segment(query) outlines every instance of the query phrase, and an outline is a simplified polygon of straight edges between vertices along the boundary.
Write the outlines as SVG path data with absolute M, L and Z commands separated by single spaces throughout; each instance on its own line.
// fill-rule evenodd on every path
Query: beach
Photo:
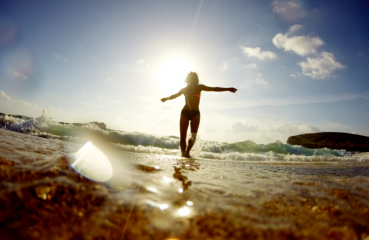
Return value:
M 257 240 L 369 240 L 369 30 L 369 1 L 246 0 L 230 1 L 219 0 L 171 1 L 46 1 L 18 0 L 0 2 L 0 240 Z
M 114 181 L 92 181 L 71 167 L 71 155 L 79 150 L 83 144 L 39 137 L 0 129 L 1 189 L 0 203 L 1 209 L 1 232 L 5 239 L 369 239 L 369 167 L 365 153 L 361 154 L 362 161 L 340 162 L 291 162 L 271 161 L 267 162 L 208 159 L 202 158 L 186 159 L 171 155 L 128 151 L 111 148 L 117 158 L 125 163 Z

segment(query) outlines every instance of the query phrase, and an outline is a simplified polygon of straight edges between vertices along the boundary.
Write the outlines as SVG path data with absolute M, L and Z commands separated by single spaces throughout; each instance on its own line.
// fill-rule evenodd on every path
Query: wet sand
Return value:
M 119 176 L 119 180 L 114 184 L 94 182 L 84 177 L 70 167 L 70 159 L 64 156 L 77 151 L 82 145 L 51 139 L 46 139 L 0 129 L 0 233 L 3 239 L 258 239 L 369 239 L 369 163 L 270 163 L 222 161 L 199 159 L 184 159 L 171 156 L 124 152 L 119 153 L 120 159 L 130 164 L 129 174 Z

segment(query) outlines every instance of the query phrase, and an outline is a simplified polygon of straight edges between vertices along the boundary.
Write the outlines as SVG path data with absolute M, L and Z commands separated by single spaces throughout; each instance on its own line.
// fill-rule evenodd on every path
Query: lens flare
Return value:
M 109 180 L 113 174 L 113 170 L 110 162 L 106 156 L 96 147 L 89 141 L 76 153 L 71 156 L 74 161 L 71 165 L 72 168 L 85 177 L 95 181 L 103 182 Z
M 189 215 L 190 213 L 190 209 L 187 207 L 185 206 L 183 207 L 179 209 L 178 208 L 178 212 L 179 216 L 184 217 Z
M 166 204 L 162 204 L 159 206 L 161 210 L 164 210 L 168 208 L 169 206 Z

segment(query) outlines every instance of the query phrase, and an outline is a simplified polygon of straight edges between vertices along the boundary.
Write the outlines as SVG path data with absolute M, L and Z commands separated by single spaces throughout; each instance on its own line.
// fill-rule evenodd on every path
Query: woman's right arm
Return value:
M 235 93 L 238 89 L 234 88 L 230 88 L 214 87 L 209 87 L 204 85 L 200 85 L 201 89 L 201 90 L 206 91 L 213 91 L 217 92 L 228 91 Z
M 181 89 L 178 93 L 174 94 L 167 98 L 162 98 L 161 101 L 164 102 L 168 100 L 171 100 L 176 98 L 183 94 L 183 89 Z

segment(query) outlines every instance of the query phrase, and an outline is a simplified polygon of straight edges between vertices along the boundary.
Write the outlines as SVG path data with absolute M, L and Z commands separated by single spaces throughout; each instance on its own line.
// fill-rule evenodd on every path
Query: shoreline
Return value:
M 83 177 L 70 167 L 64 155 L 79 149 L 80 145 L 57 140 L 41 138 L 5 130 L 0 130 L 0 174 L 1 184 L 0 205 L 0 231 L 9 235 L 8 239 L 26 238 L 31 239 L 95 239 L 99 238 L 112 239 L 243 239 L 364 239 L 369 238 L 369 204 L 366 199 L 369 194 L 369 166 L 365 164 L 349 164 L 358 168 L 309 163 L 315 167 L 306 171 L 306 164 L 261 163 L 229 162 L 181 159 L 163 155 L 159 160 L 157 155 L 131 153 L 127 155 L 138 163 L 147 166 L 160 166 L 161 171 L 150 172 L 139 170 L 130 170 L 131 184 L 120 190 L 115 190 L 102 183 L 94 182 Z M 167 176 L 171 183 L 163 183 L 163 176 Z M 159 208 L 163 202 L 167 204 L 167 208 Z M 147 191 L 153 187 L 157 188 L 156 192 Z M 177 188 L 184 188 L 183 193 L 179 193 Z M 187 215 L 183 215 L 185 210 L 189 211 Z M 187 205 L 189 200 L 194 206 Z M 189 189 L 184 189 L 186 183 Z M 349 174 L 345 175 L 345 168 Z

